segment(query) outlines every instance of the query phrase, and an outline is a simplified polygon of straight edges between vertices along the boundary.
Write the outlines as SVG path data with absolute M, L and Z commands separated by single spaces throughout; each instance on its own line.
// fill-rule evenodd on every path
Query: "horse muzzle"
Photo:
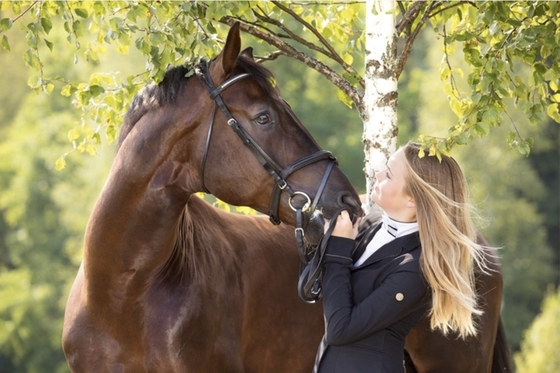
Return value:
M 312 211 L 309 211 L 307 215 L 304 223 L 305 239 L 308 244 L 315 246 L 319 243 L 323 236 L 325 223 L 326 220 L 331 220 L 336 213 L 342 210 L 347 210 L 355 223 L 357 218 L 363 216 L 364 213 L 360 201 L 353 197 L 350 192 L 341 192 L 338 196 L 338 202 L 335 204 L 328 207 L 319 207 Z

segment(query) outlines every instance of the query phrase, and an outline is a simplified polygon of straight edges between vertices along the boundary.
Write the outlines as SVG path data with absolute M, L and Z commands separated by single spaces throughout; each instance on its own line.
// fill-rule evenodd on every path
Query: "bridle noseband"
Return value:
M 235 119 L 227 108 L 220 95 L 223 91 L 235 83 L 250 76 L 249 72 L 233 76 L 217 87 L 213 83 L 209 71 L 210 60 L 202 60 L 194 69 L 196 75 L 209 92 L 210 96 L 214 101 L 214 106 L 201 165 L 200 176 L 202 187 L 205 192 L 210 193 L 204 183 L 204 174 L 215 118 L 217 105 L 225 116 L 228 124 L 252 153 L 265 169 L 274 181 L 274 185 L 270 201 L 269 214 L 270 221 L 276 225 L 281 222 L 278 216 L 279 204 L 282 191 L 289 195 L 289 205 L 296 213 L 296 239 L 302 261 L 307 262 L 307 255 L 304 251 L 303 237 L 304 213 L 313 213 L 323 192 L 330 174 L 337 161 L 331 152 L 322 150 L 300 159 L 284 168 L 277 164 L 258 144 Z M 299 191 L 293 191 L 286 179 L 294 172 L 320 160 L 330 160 L 313 202 L 306 193 Z M 306 202 L 301 206 L 294 206 L 293 199 L 298 195 L 303 196 Z

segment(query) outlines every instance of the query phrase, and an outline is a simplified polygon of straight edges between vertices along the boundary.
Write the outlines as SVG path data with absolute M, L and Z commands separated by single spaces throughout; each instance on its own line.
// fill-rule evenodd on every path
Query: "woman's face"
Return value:
M 376 181 L 372 195 L 372 201 L 380 207 L 392 219 L 403 222 L 409 222 L 416 221 L 416 209 L 412 197 L 404 193 L 406 168 L 404 151 L 400 149 L 389 158 L 386 168 L 376 173 Z

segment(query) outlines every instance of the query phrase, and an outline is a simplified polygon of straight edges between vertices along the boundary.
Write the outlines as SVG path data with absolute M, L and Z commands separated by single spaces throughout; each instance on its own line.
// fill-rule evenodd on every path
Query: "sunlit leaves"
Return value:
M 452 108 L 459 119 L 460 131 L 451 131 L 450 137 L 443 139 L 429 139 L 435 143 L 442 143 L 441 147 L 445 149 L 458 143 L 457 137 L 463 130 L 468 136 L 486 136 L 492 128 L 506 121 L 517 129 L 507 139 L 509 145 L 525 155 L 529 154 L 532 140 L 523 137 L 522 131 L 516 128 L 515 119 L 503 115 L 506 109 L 506 100 L 512 99 L 514 104 L 521 108 L 531 123 L 536 124 L 542 122 L 546 115 L 560 123 L 557 103 L 554 96 L 558 90 L 560 47 L 558 42 L 560 38 L 560 8 L 557 2 L 505 2 L 485 1 L 476 3 L 470 3 L 451 9 L 432 19 L 433 24 L 438 27 L 447 22 L 445 43 L 447 53 L 451 50 L 450 46 L 461 43 L 464 60 L 472 67 L 467 79 L 471 92 L 459 92 L 456 88 L 453 78 L 460 76 L 445 63 L 440 72 Z M 526 67 L 531 69 L 530 79 L 527 80 Z
M 17 16 L 27 11 L 30 19 L 26 24 L 29 49 L 24 56 L 25 62 L 37 72 L 28 84 L 34 89 L 52 92 L 55 82 L 62 82 L 56 87 L 63 96 L 72 96 L 74 104 L 83 110 L 79 139 L 72 140 L 74 150 L 89 152 L 99 136 L 111 142 L 122 121 L 123 115 L 132 97 L 141 87 L 150 82 L 161 82 L 169 65 L 187 64 L 199 56 L 214 56 L 219 52 L 228 28 L 219 21 L 225 16 L 239 17 L 251 22 L 260 22 L 258 15 L 278 19 L 289 16 L 277 3 L 263 1 L 245 2 L 203 2 L 149 1 L 141 2 L 119 1 L 79 1 L 67 2 L 43 1 L 12 4 L 12 12 Z M 41 55 L 43 49 L 53 52 L 56 48 L 52 41 L 45 39 L 52 29 L 61 25 L 67 35 L 66 40 L 75 48 L 74 63 L 79 64 L 81 60 L 97 62 L 106 54 L 108 46 L 123 54 L 129 54 L 131 47 L 143 56 L 137 76 L 132 77 L 112 77 L 111 81 L 104 79 L 97 82 L 71 82 L 64 79 L 44 76 Z M 349 66 L 353 64 L 363 40 L 359 6 L 312 4 L 303 5 L 283 3 L 300 20 L 316 27 L 322 37 L 343 45 L 339 60 Z M 8 18 L 1 20 L 0 30 L 11 28 L 13 21 Z M 351 78 L 351 84 L 358 86 L 359 78 L 353 73 L 345 73 Z M 3 49 L 9 49 L 8 39 L 3 37 L 2 43 Z M 348 105 L 352 104 L 344 93 L 339 96 Z M 318 36 L 310 33 L 308 37 L 318 41 Z M 93 135 L 86 129 L 90 126 L 95 127 Z M 328 49 L 319 42 L 320 48 Z
M 557 103 L 552 103 L 548 105 L 547 109 L 547 113 L 551 118 L 560 123 L 559 104 Z
M 518 371 L 528 373 L 560 372 L 560 356 L 557 352 L 557 347 L 560 342 L 560 289 L 557 289 L 553 292 L 549 291 L 541 307 L 541 312 L 533 321 L 530 327 L 525 334 L 521 346 L 521 351 L 514 356 Z
M 59 89 L 62 95 L 73 97 L 76 105 L 84 110 L 82 125 L 94 122 L 99 129 L 96 133 L 105 133 L 107 139 L 112 139 L 133 94 L 149 82 L 161 82 L 169 66 L 192 62 L 196 56 L 214 56 L 219 51 L 228 29 L 221 23 L 227 15 L 268 31 L 275 21 L 276 37 L 290 32 L 282 29 L 285 20 L 298 22 L 302 28 L 305 42 L 314 43 L 316 48 L 326 55 L 335 56 L 344 71 L 339 72 L 353 87 L 360 87 L 361 75 L 351 69 L 360 60 L 365 38 L 361 7 L 342 3 L 312 3 L 257 1 L 247 2 L 109 1 L 35 2 L 1 2 L 2 9 L 10 9 L 14 17 L 0 19 L 0 33 L 12 29 L 15 17 L 28 12 L 25 25 L 28 48 L 23 60 L 37 73 L 29 83 L 34 89 L 48 92 Z M 464 72 L 444 61 L 440 74 L 452 109 L 459 119 L 445 138 L 433 139 L 435 150 L 447 151 L 457 144 L 464 144 L 472 137 L 485 136 L 505 121 L 516 127 L 515 121 L 504 112 L 509 100 L 521 108 L 531 123 L 538 123 L 546 117 L 559 121 L 558 100 L 551 98 L 558 93 L 560 46 L 559 16 L 560 6 L 558 2 L 507 2 L 484 1 L 460 3 L 441 2 L 440 7 L 431 14 L 430 22 L 442 38 L 447 56 L 460 52 L 471 69 Z M 116 78 L 112 81 L 81 83 L 44 76 L 41 55 L 42 51 L 53 51 L 57 48 L 47 37 L 55 25 L 62 25 L 67 35 L 67 41 L 75 48 L 74 61 L 77 65 L 82 60 L 94 62 L 101 60 L 110 46 L 123 54 L 137 51 L 142 55 L 137 76 Z M 527 143 L 522 130 L 515 127 L 516 140 L 507 142 L 524 153 Z M 351 106 L 351 99 L 341 91 L 338 96 L 346 105 Z M 2 34 L 1 47 L 9 51 L 8 37 Z M 403 11 L 415 6 L 413 2 L 401 2 Z M 337 44 L 337 50 L 330 49 L 321 39 Z M 470 89 L 460 88 L 456 80 L 465 80 Z M 529 80 L 522 67 L 531 69 Z M 419 23 L 416 18 L 410 28 Z M 311 32 L 314 27 L 318 34 Z

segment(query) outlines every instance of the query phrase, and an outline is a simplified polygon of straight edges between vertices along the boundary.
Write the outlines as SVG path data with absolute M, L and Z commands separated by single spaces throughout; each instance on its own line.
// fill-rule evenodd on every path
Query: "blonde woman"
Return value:
M 441 330 L 445 334 L 452 331 L 464 337 L 478 334 L 474 318 L 480 314 L 474 283 L 474 267 L 487 268 L 482 258 L 483 248 L 476 243 L 476 233 L 471 220 L 466 181 L 458 164 L 450 157 L 442 156 L 441 161 L 434 157 L 419 157 L 420 147 L 411 142 L 390 156 L 386 169 L 376 173 L 376 181 L 372 195 L 373 202 L 383 210 L 382 223 L 357 222 L 353 225 L 346 211 L 339 216 L 326 248 L 322 287 L 326 332 L 317 354 L 314 373 L 404 373 L 403 354 L 405 337 L 425 313 L 429 313 L 432 328 Z

